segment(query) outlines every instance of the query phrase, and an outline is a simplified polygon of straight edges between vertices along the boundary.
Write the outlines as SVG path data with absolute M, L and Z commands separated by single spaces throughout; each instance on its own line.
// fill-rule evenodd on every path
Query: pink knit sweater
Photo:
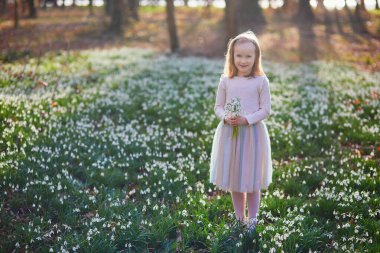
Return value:
M 232 78 L 229 78 L 222 75 L 218 86 L 214 110 L 216 115 L 220 120 L 224 120 L 224 105 L 234 97 L 239 97 L 243 111 L 243 115 L 247 120 L 250 126 L 268 117 L 271 112 L 271 100 L 269 84 L 269 79 L 265 76 L 258 76 L 254 78 L 240 77 L 236 76 Z

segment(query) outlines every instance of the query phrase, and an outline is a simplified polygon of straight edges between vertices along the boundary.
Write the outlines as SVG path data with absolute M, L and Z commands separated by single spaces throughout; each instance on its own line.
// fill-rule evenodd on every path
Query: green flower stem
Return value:
M 234 126 L 233 129 L 233 135 L 231 136 L 236 137 L 237 137 L 238 133 L 238 129 L 239 131 L 238 126 Z

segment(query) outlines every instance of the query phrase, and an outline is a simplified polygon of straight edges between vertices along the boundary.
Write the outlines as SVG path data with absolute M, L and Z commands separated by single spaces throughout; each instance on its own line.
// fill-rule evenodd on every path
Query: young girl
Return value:
M 217 90 L 216 101 L 214 109 L 215 113 L 220 120 L 215 133 L 212 146 L 210 170 L 210 182 L 222 189 L 231 192 L 236 217 L 238 221 L 242 221 L 251 230 L 256 228 L 258 211 L 260 204 L 260 191 L 267 189 L 272 180 L 271 146 L 268 132 L 264 120 L 270 115 L 271 109 L 269 81 L 264 72 L 261 63 L 261 52 L 258 40 L 253 32 L 247 31 L 229 40 L 224 69 L 224 73 L 221 77 Z M 233 118 L 225 117 L 224 105 L 236 97 L 239 98 L 243 112 L 240 116 Z M 245 197 L 248 203 L 248 219 L 245 214 Z M 233 127 L 238 127 L 238 136 L 233 136 Z

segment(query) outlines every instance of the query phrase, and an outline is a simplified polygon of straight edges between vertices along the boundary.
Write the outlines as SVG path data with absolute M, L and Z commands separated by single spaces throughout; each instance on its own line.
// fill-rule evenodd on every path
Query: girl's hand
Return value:
M 239 116 L 239 117 L 227 119 L 224 120 L 226 123 L 232 126 L 243 125 L 248 125 L 248 122 L 246 118 L 241 116 Z

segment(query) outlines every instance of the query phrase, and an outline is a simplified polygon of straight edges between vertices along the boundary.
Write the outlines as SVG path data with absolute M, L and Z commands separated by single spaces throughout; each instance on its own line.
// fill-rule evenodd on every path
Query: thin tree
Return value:
M 273 0 L 268 0 L 268 9 L 274 9 L 273 6 Z
M 355 14 L 357 26 L 359 27 L 359 31 L 362 33 L 368 33 L 367 25 L 366 24 L 366 20 L 370 20 L 371 18 L 370 14 L 369 13 L 366 9 L 364 4 L 364 0 L 360 0 L 360 2 L 357 2 L 357 4 L 355 8 Z
M 360 0 L 360 5 L 363 10 L 366 10 L 365 4 L 365 0 Z
M 367 12 L 365 5 L 365 1 L 363 0 L 359 0 L 361 1 L 357 2 L 355 9 L 356 12 L 360 11 Z
M 0 0 L 0 12 L 1 14 L 6 13 L 7 7 L 7 0 Z
M 112 6 L 111 15 L 111 23 L 110 30 L 114 33 L 120 35 L 122 34 L 123 30 L 123 0 L 113 0 L 112 3 L 111 8 Z
M 282 7 L 281 5 L 281 9 L 282 13 L 284 11 L 288 13 L 292 11 L 295 7 L 296 5 L 296 1 L 294 0 L 284 0 Z
M 171 52 L 177 52 L 179 49 L 179 41 L 178 39 L 176 26 L 175 19 L 175 11 L 174 4 L 173 0 L 166 0 L 166 11 L 168 28 L 170 40 L 170 44 Z
M 237 35 L 238 31 L 236 14 L 237 8 L 237 4 L 235 0 L 225 0 L 225 19 L 226 31 L 226 35 L 225 44 L 232 38 Z
M 376 0 L 375 6 L 376 10 L 379 10 L 380 9 L 379 6 L 378 0 Z
M 28 0 L 28 5 L 29 13 L 28 17 L 31 18 L 36 18 L 37 14 L 36 8 L 35 5 L 34 0 Z
M 113 1 L 109 0 L 104 0 L 104 4 L 105 12 L 107 15 L 111 15 L 112 5 Z
M 318 0 L 317 3 L 317 8 L 325 9 L 323 8 L 325 7 L 323 2 L 325 1 L 323 0 Z
M 315 17 L 314 16 L 310 3 L 310 0 L 299 0 L 298 7 L 298 11 L 294 19 L 299 22 L 313 22 Z
M 94 15 L 93 10 L 93 0 L 89 0 L 89 6 L 88 4 L 89 8 L 89 13 L 92 17 L 93 13 Z
M 136 21 L 140 20 L 139 19 L 138 9 L 139 7 L 139 0 L 128 0 L 128 5 L 130 14 L 132 18 Z
M 16 0 L 14 2 L 14 28 L 18 28 L 19 26 L 19 21 L 18 6 L 18 2 L 20 1 Z
M 28 9 L 28 5 L 27 7 L 28 4 L 26 0 L 22 0 L 18 3 L 22 6 L 20 6 L 21 8 L 21 14 L 25 14 Z
M 294 14 L 297 9 L 297 4 L 296 0 L 284 0 L 283 4 L 281 7 L 281 8 L 276 9 L 276 12 L 278 16 L 284 19 L 288 17 L 293 17 Z

